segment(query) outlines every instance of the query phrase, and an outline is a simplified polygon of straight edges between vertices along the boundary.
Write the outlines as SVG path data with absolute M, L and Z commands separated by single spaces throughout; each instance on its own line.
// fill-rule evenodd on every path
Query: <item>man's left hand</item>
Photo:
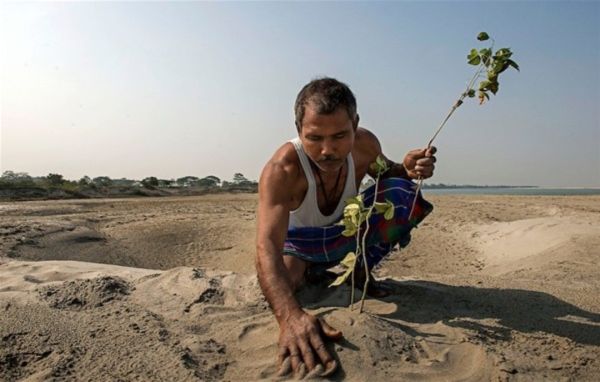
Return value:
M 434 155 L 438 149 L 432 146 L 426 149 L 417 149 L 409 151 L 406 155 L 403 161 L 404 168 L 406 169 L 407 173 L 412 179 L 416 179 L 420 178 L 425 179 L 430 178 L 433 174 L 435 166 L 436 158 Z

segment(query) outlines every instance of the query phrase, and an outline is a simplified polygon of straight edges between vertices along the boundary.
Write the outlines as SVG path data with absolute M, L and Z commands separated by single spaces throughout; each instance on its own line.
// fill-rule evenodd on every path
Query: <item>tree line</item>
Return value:
M 100 176 L 92 178 L 86 175 L 78 180 L 70 180 L 57 173 L 50 173 L 45 176 L 34 177 L 25 172 L 4 171 L 0 177 L 0 188 L 5 196 L 10 196 L 10 191 L 28 190 L 42 192 L 62 191 L 72 195 L 85 197 L 88 193 L 91 197 L 95 193 L 141 195 L 156 195 L 148 191 L 164 191 L 159 195 L 183 193 L 232 192 L 257 192 L 258 182 L 247 179 L 242 173 L 235 173 L 231 181 L 223 180 L 213 174 L 205 177 L 186 176 L 175 179 L 163 179 L 153 176 L 147 177 L 140 180 L 123 178 L 115 179 L 105 176 Z

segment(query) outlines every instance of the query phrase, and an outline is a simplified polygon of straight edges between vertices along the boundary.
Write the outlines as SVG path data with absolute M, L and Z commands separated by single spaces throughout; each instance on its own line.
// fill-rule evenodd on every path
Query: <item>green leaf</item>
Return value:
M 480 50 L 480 57 L 483 62 L 486 66 L 490 64 L 490 57 L 492 53 L 490 48 L 484 48 Z
M 494 56 L 494 58 L 500 58 L 507 59 L 511 57 L 512 55 L 512 53 L 510 49 L 508 48 L 501 48 L 497 50 Z
M 479 89 L 480 91 L 487 90 L 488 86 L 490 85 L 491 81 L 487 80 L 484 80 L 480 82 Z
M 363 199 L 362 195 L 359 194 L 359 195 L 352 197 L 349 198 L 345 200 L 345 204 L 348 205 L 353 204 L 357 204 L 362 208 L 364 207 L 363 203 Z
M 345 257 L 340 263 L 341 264 L 347 268 L 349 268 L 354 269 L 356 262 L 356 258 L 357 260 L 356 254 L 353 252 L 349 252 Z
M 384 214 L 384 219 L 386 220 L 390 220 L 392 219 L 394 215 L 395 209 L 393 205 L 391 206 L 388 205 L 388 207 Z
M 496 82 L 491 84 L 489 90 L 495 95 L 496 95 L 499 89 L 499 84 Z
M 469 60 L 468 63 L 471 65 L 479 65 L 481 61 L 481 58 L 478 56 L 474 58 Z
M 349 269 L 345 271 L 346 272 L 335 279 L 329 286 L 329 287 L 338 286 L 345 282 L 352 273 L 353 271 L 353 269 Z
M 489 39 L 489 35 L 485 32 L 480 32 L 477 37 L 477 40 L 481 41 L 485 41 Z
M 358 215 L 361 211 L 361 207 L 360 205 L 355 203 L 347 204 L 344 208 L 344 216 L 351 217 Z
M 387 210 L 388 206 L 387 203 L 377 202 L 375 202 L 374 207 L 377 213 L 383 213 Z
M 469 89 L 467 93 L 467 96 L 471 98 L 473 98 L 475 95 L 475 90 L 473 89 Z
M 481 61 L 481 59 L 477 50 L 476 49 L 472 49 L 470 53 L 467 57 L 468 59 L 468 63 L 472 65 L 479 65 Z
M 519 67 L 517 63 L 509 59 L 507 61 L 508 65 L 514 68 L 518 71 L 520 71 Z
M 356 254 L 353 252 L 349 252 L 346 256 L 340 263 L 347 268 L 345 272 L 341 275 L 336 278 L 329 286 L 338 286 L 345 282 L 355 269 L 357 258 Z
M 371 165 L 372 170 L 378 174 L 380 174 L 386 171 L 387 169 L 387 163 L 383 158 L 382 156 L 378 155 L 375 162 Z
M 346 237 L 351 237 L 355 235 L 356 233 L 356 228 L 352 229 L 353 228 L 346 228 L 343 232 L 342 230 L 342 235 Z

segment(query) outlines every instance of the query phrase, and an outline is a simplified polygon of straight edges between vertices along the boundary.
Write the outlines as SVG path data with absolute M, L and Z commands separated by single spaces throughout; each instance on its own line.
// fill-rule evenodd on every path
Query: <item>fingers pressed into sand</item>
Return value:
M 297 371 L 302 359 L 301 358 L 300 352 L 297 346 L 294 345 L 289 348 L 291 367 L 293 372 Z
M 315 357 L 310 345 L 306 340 L 303 339 L 299 341 L 299 347 L 301 351 L 302 357 L 302 358 L 304 362 L 308 368 L 308 370 L 312 370 L 315 366 Z
M 308 371 L 306 366 L 305 363 L 301 362 L 300 363 L 300 364 L 296 370 L 295 377 L 295 378 L 300 380 L 304 378 L 307 374 Z
M 322 365 L 321 364 L 317 364 L 314 369 L 307 374 L 305 378 L 305 379 L 309 380 L 318 378 L 323 376 L 324 371 L 325 371 Z
M 289 375 L 292 369 L 291 364 L 291 359 L 289 356 L 285 356 L 284 358 L 279 365 L 280 365 L 277 374 L 278 377 Z
M 321 375 L 321 377 L 326 377 L 330 376 L 334 373 L 335 373 L 338 367 L 338 364 L 336 360 L 332 360 L 329 365 L 326 366 L 325 370 Z
M 328 367 L 333 360 L 333 358 L 327 350 L 323 341 L 320 336 L 314 335 L 310 337 L 312 347 L 314 348 L 318 355 L 320 359 L 322 364 Z
M 277 362 L 278 366 L 280 366 L 284 363 L 283 362 L 288 355 L 289 353 L 287 347 L 283 346 L 280 346 L 278 350 L 278 358 Z
M 337 370 L 338 364 L 331 356 L 327 350 L 322 340 L 320 339 L 322 344 L 313 344 L 323 362 L 325 369 L 324 373 L 322 375 L 323 377 L 328 376 L 332 374 Z M 322 331 L 325 336 L 334 341 L 337 341 L 343 338 L 343 333 L 340 331 L 330 326 L 323 318 L 319 318 L 319 323 L 320 321 Z M 327 359 L 323 359 L 324 356 Z

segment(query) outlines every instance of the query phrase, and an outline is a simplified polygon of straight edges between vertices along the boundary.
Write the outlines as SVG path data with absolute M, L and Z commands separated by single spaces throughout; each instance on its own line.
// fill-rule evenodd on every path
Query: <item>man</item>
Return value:
M 344 206 L 344 200 L 356 194 L 361 181 L 366 174 L 376 177 L 370 166 L 380 154 L 390 167 L 383 177 L 407 183 L 406 179 L 428 178 L 432 176 L 435 162 L 435 148 L 411 150 L 401 163 L 392 162 L 383 155 L 379 141 L 373 133 L 358 126 L 359 119 L 354 96 L 346 85 L 332 78 L 322 78 L 310 82 L 299 92 L 295 105 L 297 138 L 282 145 L 264 167 L 259 181 L 259 195 L 256 263 L 259 282 L 280 326 L 279 349 L 279 364 L 283 365 L 280 374 L 288 373 L 290 367 L 301 376 L 318 366 L 328 375 L 334 372 L 337 365 L 325 347 L 324 338 L 339 339 L 343 335 L 324 321 L 304 312 L 293 294 L 302 283 L 306 273 L 316 265 L 332 266 L 342 258 L 340 253 L 326 249 L 310 252 L 302 250 L 302 239 L 310 239 L 315 236 L 314 229 L 328 229 L 340 220 Z M 368 268 L 380 261 L 400 239 L 395 238 L 386 243 L 384 253 L 374 257 Z M 409 197 L 404 199 L 404 211 L 410 207 Z M 379 293 L 375 288 L 371 294 Z

